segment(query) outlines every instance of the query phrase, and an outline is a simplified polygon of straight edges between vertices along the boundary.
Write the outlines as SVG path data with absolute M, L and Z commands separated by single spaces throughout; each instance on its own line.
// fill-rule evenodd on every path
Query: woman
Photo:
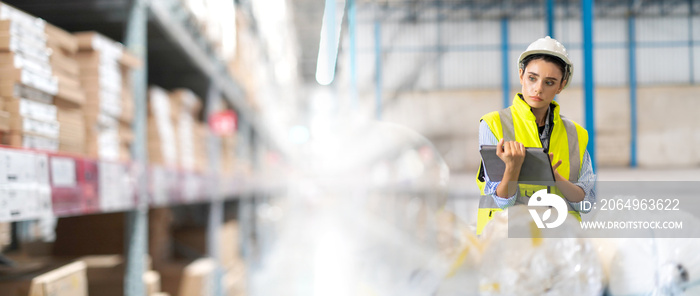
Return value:
M 560 115 L 559 105 L 554 101 L 554 97 L 567 87 L 572 77 L 573 66 L 563 45 L 548 36 L 532 43 L 520 56 L 518 62 L 520 84 L 522 88 L 521 93 L 516 94 L 510 107 L 500 111 L 491 112 L 480 119 L 479 145 L 497 145 L 497 155 L 505 164 L 505 170 L 501 182 L 492 182 L 484 172 L 482 163 L 477 175 L 477 181 L 482 195 L 479 206 L 477 234 L 481 234 L 484 226 L 490 219 L 494 211 L 502 210 L 517 203 L 526 203 L 530 195 L 547 186 L 519 184 L 516 186 L 525 155 L 525 147 L 541 147 L 548 151 L 554 172 L 556 185 L 551 191 L 566 200 L 571 214 L 580 220 L 580 212 L 588 212 L 581 209 L 582 201 L 595 202 L 595 176 L 592 169 L 590 157 L 586 149 L 588 138 L 587 131 L 576 123 Z

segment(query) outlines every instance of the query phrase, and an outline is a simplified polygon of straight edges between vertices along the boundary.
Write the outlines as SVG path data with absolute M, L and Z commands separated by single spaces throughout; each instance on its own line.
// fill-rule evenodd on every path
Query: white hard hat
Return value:
M 560 58 L 566 65 L 566 73 L 564 73 L 564 79 L 566 79 L 566 83 L 563 88 L 566 88 L 571 80 L 573 75 L 573 64 L 570 60 L 565 47 L 559 42 L 549 36 L 539 39 L 530 44 L 526 50 L 520 56 L 518 60 L 518 68 L 522 68 L 522 61 L 528 56 L 535 54 L 545 54 L 554 56 Z

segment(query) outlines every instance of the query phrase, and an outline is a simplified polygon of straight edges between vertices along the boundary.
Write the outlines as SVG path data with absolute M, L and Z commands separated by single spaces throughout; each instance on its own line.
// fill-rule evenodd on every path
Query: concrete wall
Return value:
M 384 120 L 403 124 L 423 134 L 431 140 L 441 152 L 454 173 L 468 173 L 475 170 L 479 162 L 478 147 L 478 123 L 481 116 L 489 112 L 502 108 L 502 98 L 500 90 L 470 90 L 464 91 L 413 92 L 400 94 L 394 102 L 385 105 Z M 638 89 L 638 111 L 637 162 L 640 167 L 670 168 L 700 167 L 700 146 L 700 99 L 696 98 L 700 90 L 700 86 L 665 86 L 661 87 L 643 87 Z M 602 167 L 624 167 L 629 165 L 630 153 L 630 123 L 629 92 L 627 88 L 597 88 L 595 106 L 597 148 L 597 166 Z M 562 107 L 561 113 L 584 126 L 583 95 L 581 88 L 571 88 L 564 91 L 557 99 Z

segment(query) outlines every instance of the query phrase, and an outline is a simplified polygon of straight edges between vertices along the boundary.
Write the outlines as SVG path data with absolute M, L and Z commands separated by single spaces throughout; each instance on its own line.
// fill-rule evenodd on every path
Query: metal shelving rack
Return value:
M 223 61 L 217 58 L 208 42 L 198 35 L 183 9 L 171 0 L 79 0 L 64 4 L 41 0 L 19 0 L 5 2 L 69 31 L 80 31 L 95 30 L 115 40 L 120 40 L 137 56 L 146 62 L 146 66 L 133 72 L 135 117 L 133 127 L 135 137 L 132 146 L 133 161 L 136 166 L 135 186 L 136 202 L 127 209 L 126 232 L 128 245 L 125 281 L 125 295 L 143 295 L 146 291 L 141 277 L 146 267 L 148 216 L 149 199 L 148 195 L 147 114 L 147 90 L 149 82 L 165 87 L 189 87 L 202 98 L 206 98 L 204 115 L 209 116 L 221 95 L 238 113 L 240 147 L 245 157 L 252 158 L 256 147 L 263 143 L 268 147 L 277 147 L 264 128 L 253 110 L 244 99 L 242 88 L 229 76 Z M 213 186 L 207 191 L 208 199 L 195 202 L 207 202 L 210 208 L 207 234 L 208 254 L 216 260 L 218 256 L 218 231 L 223 223 L 224 199 L 219 186 Z M 209 137 L 209 162 L 212 172 L 220 173 L 217 138 Z M 241 217 L 251 216 L 251 207 L 241 206 Z M 223 294 L 220 285 L 215 285 L 213 292 L 217 295 Z M 240 226 L 244 238 L 247 227 L 244 218 Z M 220 283 L 222 271 L 219 267 L 214 278 Z M 242 203 L 250 203 L 249 198 L 243 198 Z M 255 165 L 256 159 L 249 159 Z

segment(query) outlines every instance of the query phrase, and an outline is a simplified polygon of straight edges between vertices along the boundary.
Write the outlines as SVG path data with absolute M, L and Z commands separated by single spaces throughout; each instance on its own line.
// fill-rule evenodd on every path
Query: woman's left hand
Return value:
M 552 164 L 552 168 L 555 176 L 555 180 L 560 181 L 558 180 L 562 179 L 561 175 L 558 173 L 557 168 L 562 164 L 562 160 L 558 160 L 556 163 Z M 551 163 L 553 162 L 553 157 L 554 157 L 553 153 L 549 153 L 550 164 Z

